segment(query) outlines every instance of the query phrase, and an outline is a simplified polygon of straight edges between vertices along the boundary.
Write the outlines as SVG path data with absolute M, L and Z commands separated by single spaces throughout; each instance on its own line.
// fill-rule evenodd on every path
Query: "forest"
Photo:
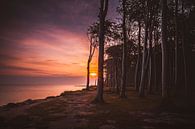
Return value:
M 144 97 L 151 94 L 160 95 L 165 103 L 169 103 L 170 100 L 175 99 L 187 102 L 189 105 L 193 103 L 195 89 L 194 85 L 195 47 L 194 40 L 195 42 L 195 2 L 191 0 L 121 0 L 116 10 L 119 16 L 116 20 L 111 20 L 106 18 L 109 7 L 109 0 L 100 0 L 100 9 L 97 22 L 89 26 L 87 33 L 90 44 L 90 51 L 87 68 L 88 73 L 86 89 L 89 89 L 89 85 L 90 63 L 93 57 L 95 49 L 98 49 L 98 73 L 97 94 L 93 102 L 101 103 L 104 102 L 103 93 L 105 87 L 109 87 L 110 91 L 119 95 L 120 98 L 132 97 L 126 95 L 126 91 L 130 88 L 136 89 L 138 97 Z
M 24 35 L 29 39 L 31 34 L 32 41 L 26 40 L 15 53 L 14 50 L 18 48 L 17 44 L 19 36 L 15 42 L 11 42 L 7 46 L 12 48 L 9 54 L 14 55 L 25 50 L 24 48 L 31 48 L 18 57 L 6 56 L 2 58 L 10 64 L 26 63 L 32 60 L 29 66 L 42 66 L 40 70 L 29 67 L 13 67 L 4 65 L 0 70 L 7 69 L 12 72 L 7 72 L 7 74 L 14 73 L 16 68 L 22 71 L 28 70 L 30 76 L 33 72 L 38 73 L 38 77 L 42 77 L 42 72 L 47 77 L 54 76 L 58 79 L 78 83 L 73 79 L 74 71 L 77 78 L 80 72 L 85 71 L 82 75 L 85 85 L 72 85 L 71 88 L 78 88 L 73 90 L 70 89 L 61 91 L 59 95 L 53 94 L 44 98 L 34 99 L 29 97 L 31 93 L 25 90 L 25 88 L 37 88 L 38 93 L 44 91 L 55 92 L 52 90 L 59 88 L 56 83 L 50 78 L 46 78 L 45 82 L 52 82 L 52 86 L 43 89 L 38 85 L 28 85 L 19 92 L 22 95 L 27 95 L 28 99 L 21 102 L 13 102 L 0 106 L 0 129 L 195 129 L 195 23 L 195 0 L 116 0 L 117 6 L 116 11 L 117 15 L 115 19 L 109 19 L 109 9 L 114 6 L 113 0 L 64 0 L 60 1 L 50 0 L 44 1 L 40 4 L 41 1 L 31 1 L 32 6 L 29 13 L 23 10 L 28 8 L 25 3 L 20 5 L 15 1 L 16 6 L 22 9 L 18 16 L 26 15 L 28 24 L 31 20 L 27 14 L 35 13 L 37 17 L 36 9 L 38 9 L 40 14 L 46 9 L 53 15 L 47 20 L 48 12 L 43 15 L 45 19 L 43 23 L 49 21 L 46 27 L 45 33 L 39 33 L 44 30 L 35 31 L 35 36 L 32 29 Z M 57 30 L 56 26 L 50 26 L 51 22 L 50 20 L 54 20 L 54 23 L 67 24 L 65 29 L 61 25 L 59 31 L 52 31 L 52 29 Z M 11 2 L 7 2 L 13 14 L 6 22 L 9 23 L 15 16 L 15 11 L 12 6 Z M 83 35 L 72 35 L 72 32 L 80 33 L 80 29 L 87 36 L 86 43 L 83 39 Z M 93 63 L 97 53 L 97 74 L 92 69 Z M 90 19 L 92 14 L 95 14 L 94 23 L 88 25 L 86 19 Z M 14 31 L 13 35 L 19 35 L 21 30 L 26 29 L 27 25 L 22 22 L 20 23 L 25 25 L 23 29 Z M 100 12 L 96 17 L 95 12 L 85 12 L 95 8 Z M 31 54 L 34 58 L 23 59 L 23 55 Z M 97 78 L 97 85 L 92 85 L 93 81 L 92 74 Z M 8 97 L 18 98 L 14 96 L 15 90 L 5 85 L 13 91 Z M 44 43 L 34 40 L 35 37 L 40 38 Z M 18 74 L 16 79 L 21 82 L 20 78 L 22 74 Z M 34 53 L 36 49 L 39 58 L 35 58 Z M 16 62 L 10 62 L 7 58 L 15 60 L 19 58 Z M 34 21 L 31 27 L 41 18 L 39 17 Z M 62 33 L 70 27 L 70 32 Z M 58 72 L 50 71 L 50 69 L 55 69 L 59 70 Z M 79 28 L 83 24 L 86 30 Z M 0 94 L 0 99 L 7 98 Z M 20 85 L 16 85 L 16 89 L 20 89 Z M 63 84 L 62 89 L 69 85 Z M 38 83 L 34 77 L 32 81 Z M 41 52 L 46 52 L 44 57 Z M 87 14 L 83 18 L 79 16 Z M 45 36 L 47 40 L 41 39 Z M 46 58 L 47 56 L 56 58 Z M 60 11 L 63 7 L 64 12 Z M 47 70 L 42 71 L 43 67 Z M 29 81 L 24 79 L 25 83 Z M 80 59 L 84 59 L 84 63 Z M 34 93 L 34 96 L 39 95 Z

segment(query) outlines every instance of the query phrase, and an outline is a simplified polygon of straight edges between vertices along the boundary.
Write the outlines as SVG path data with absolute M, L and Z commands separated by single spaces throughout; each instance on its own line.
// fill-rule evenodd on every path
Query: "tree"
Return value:
M 96 31 L 93 30 L 96 30 L 95 26 L 96 28 L 95 24 L 94 26 L 90 26 L 87 33 L 89 41 L 90 41 L 89 55 L 87 63 L 87 79 L 86 90 L 89 90 L 90 74 L 90 63 L 94 54 L 95 50 L 97 46 L 97 38 Z
M 124 0 L 122 1 L 123 11 L 123 22 L 122 26 L 123 30 L 123 49 L 122 64 L 122 73 L 121 88 L 120 97 L 123 98 L 127 97 L 126 96 L 126 92 L 125 94 L 126 90 L 126 69 L 127 65 L 126 67 L 127 63 L 127 42 L 126 27 L 126 0 Z
M 114 45 L 109 47 L 108 47 L 105 52 L 106 52 L 107 56 L 108 55 L 107 59 L 105 63 L 107 73 L 108 81 L 109 82 L 113 81 L 113 83 L 109 83 L 109 85 L 108 86 L 113 88 L 113 91 L 116 91 L 116 93 L 120 93 L 120 84 L 119 84 L 121 80 L 120 81 L 121 77 L 120 74 L 121 69 L 121 65 L 122 51 L 122 45 Z M 114 74 L 114 76 L 111 76 L 111 74 Z
M 136 63 L 134 79 L 134 84 L 137 91 L 138 91 L 139 87 L 140 80 L 141 62 L 141 57 L 142 53 L 141 48 L 142 30 L 142 25 L 145 25 L 143 24 L 142 24 L 144 20 L 145 12 L 144 7 L 145 9 L 144 1 L 142 0 L 127 0 L 126 4 L 127 12 L 127 25 L 128 37 L 131 41 L 133 39 L 135 40 L 138 47 L 136 54 L 136 58 L 134 59 L 137 59 Z M 121 11 L 122 13 L 122 9 L 120 9 Z
M 185 95 L 188 96 L 188 85 L 187 87 L 188 83 L 187 80 L 188 82 L 187 75 L 187 66 L 186 51 L 186 47 L 185 42 L 186 38 L 185 34 L 186 35 L 185 33 L 186 29 L 185 21 L 184 12 L 184 1 L 182 0 L 182 14 L 183 18 L 182 23 L 183 23 L 182 32 L 182 52 L 183 62 L 184 76 L 184 80 L 185 84 L 184 82 L 185 90 Z
M 97 47 L 98 47 L 98 43 L 99 39 L 98 39 L 100 31 L 99 32 L 99 28 L 100 24 L 98 20 L 97 22 L 95 22 L 91 25 L 89 27 L 87 33 L 88 38 L 90 42 L 90 48 L 89 57 L 87 63 L 87 82 L 86 89 L 90 88 L 89 87 L 90 75 L 90 63 L 94 54 L 96 46 Z M 120 33 L 118 32 L 120 32 L 119 28 L 120 30 L 119 24 L 117 24 L 114 22 L 109 20 L 105 20 L 104 26 L 105 26 L 104 43 L 106 46 L 110 46 L 118 44 L 115 42 L 119 40 L 120 40 Z
M 175 25 L 175 80 L 174 78 L 175 82 L 175 86 L 179 85 L 178 84 L 178 23 L 177 25 L 178 21 L 178 17 L 177 19 L 178 15 L 178 0 L 175 0 L 175 20 L 174 18 Z
M 168 81 L 169 75 L 168 66 L 169 68 L 168 49 L 167 34 L 166 35 L 167 31 L 167 0 L 162 0 L 162 26 L 161 25 L 162 31 L 162 42 L 161 46 L 162 52 L 162 96 L 163 98 L 167 98 L 168 96 L 168 87 L 169 83 Z
M 153 80 L 154 74 L 153 76 L 154 70 L 153 66 L 154 62 L 154 59 L 153 61 L 154 57 L 153 48 L 153 44 L 155 40 L 154 39 L 154 29 L 155 25 L 158 25 L 158 22 L 155 17 L 158 16 L 158 0 L 152 0 L 150 1 L 149 12 L 149 43 L 148 58 L 148 63 L 149 67 L 148 72 L 148 93 L 150 94 L 152 92 L 153 86 L 153 82 L 154 78 Z
M 146 13 L 145 24 L 145 31 L 144 44 L 143 49 L 142 64 L 141 77 L 139 89 L 139 96 L 142 97 L 143 97 L 145 93 L 144 92 L 144 86 L 146 77 L 147 65 L 147 52 L 148 36 L 149 20 L 149 12 L 148 5 L 149 7 L 148 1 L 145 2 L 146 6 L 145 4 L 146 9 Z
M 94 102 L 99 103 L 100 103 L 104 102 L 103 97 L 103 92 L 104 80 L 103 73 L 104 57 L 104 49 L 105 33 L 105 19 L 107 14 L 108 8 L 108 0 L 100 0 L 100 9 L 99 18 L 100 22 L 99 29 L 99 47 L 98 64 L 98 79 L 97 88 L 97 92 Z
M 139 82 L 140 78 L 139 74 L 140 70 L 141 58 L 141 24 L 139 20 L 138 24 L 139 28 L 138 37 L 138 54 L 136 66 L 135 76 L 135 80 L 134 84 L 135 82 L 135 87 L 138 92 L 139 88 Z
M 111 46 L 106 49 L 107 58 L 105 62 L 106 74 L 108 85 L 111 89 L 113 91 L 117 93 L 118 93 L 120 87 L 122 66 L 120 65 L 122 65 L 121 60 L 122 62 L 123 48 L 123 44 L 118 44 L 120 45 L 115 45 Z M 127 67 L 126 71 L 127 77 L 130 77 L 128 81 L 126 82 L 131 83 L 133 82 L 132 76 L 133 77 L 134 74 L 133 74 L 135 67 L 135 53 L 137 49 L 137 48 L 136 44 L 132 43 L 136 41 L 128 41 L 127 44 L 127 66 L 131 66 L 129 67 Z

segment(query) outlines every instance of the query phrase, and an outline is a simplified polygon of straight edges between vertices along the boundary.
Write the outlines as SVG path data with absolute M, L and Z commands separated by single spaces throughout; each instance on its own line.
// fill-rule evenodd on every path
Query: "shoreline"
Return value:
M 58 96 L 62 93 L 66 91 L 75 91 L 84 89 L 86 87 L 82 84 L 78 85 L 57 85 L 57 87 L 56 87 L 52 85 L 41 85 L 40 89 L 39 87 L 33 87 L 33 88 L 25 86 L 21 86 L 24 88 L 20 89 L 10 88 L 12 89 L 7 88 L 1 91 L 0 93 L 2 92 L 1 96 L 3 96 L 0 98 L 1 100 L 0 107 L 9 104 L 13 104 L 22 103 L 26 101 L 29 101 L 45 99 L 48 97 L 53 96 L 53 97 Z M 54 88 L 54 93 L 51 92 L 53 92 L 52 88 L 53 90 Z M 24 93 L 24 97 L 23 95 Z M 11 96 L 13 97 L 10 97 Z
M 63 95 L 63 94 L 67 94 L 68 92 L 68 94 L 76 92 L 74 93 L 79 92 L 80 92 L 86 89 L 84 88 L 80 89 L 82 90 L 74 90 L 64 91 L 58 95 L 48 96 L 47 96 L 43 98 L 33 99 L 29 98 L 25 100 L 17 102 L 8 102 L 10 103 L 0 105 L 0 108 L 9 107 L 11 108 L 23 105 L 30 104 L 40 101 L 49 99 L 59 97 Z M 79 85 L 80 86 L 75 85 L 75 87 L 83 87 Z
M 159 129 L 184 129 L 182 128 L 195 129 L 195 113 L 187 111 L 188 112 L 181 112 L 176 110 L 176 109 L 168 111 L 166 110 L 161 110 L 159 107 L 161 98 L 157 96 L 149 96 L 143 99 L 138 97 L 135 91 L 130 89 L 128 92 L 128 99 L 120 99 L 117 94 L 115 94 L 107 89 L 105 89 L 104 95 L 106 103 L 102 104 L 97 104 L 91 103 L 94 98 L 96 94 L 96 87 L 90 87 L 90 90 L 88 91 L 84 89 L 75 91 L 65 91 L 57 96 L 49 96 L 44 99 L 36 100 L 28 100 L 21 103 L 14 104 L 10 104 L 6 106 L 0 108 L 0 129 L 63 129 L 127 129 L 131 128 L 136 129 L 150 128 Z

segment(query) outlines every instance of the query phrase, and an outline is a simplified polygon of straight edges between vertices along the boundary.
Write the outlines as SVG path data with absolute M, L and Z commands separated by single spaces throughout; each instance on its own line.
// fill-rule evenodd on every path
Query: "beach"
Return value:
M 99 104 L 92 103 L 96 93 L 96 87 L 91 87 L 89 91 L 84 90 L 74 91 L 66 91 L 57 96 L 51 96 L 44 99 L 34 100 L 29 99 L 29 100 L 19 103 L 11 103 L 7 105 L 0 107 L 0 129 L 147 129 L 181 129 L 185 128 L 190 129 L 195 129 L 195 116 L 194 111 L 189 110 L 182 112 L 176 108 L 169 108 L 169 110 L 165 109 L 159 108 L 161 101 L 160 97 L 156 96 L 150 96 L 144 99 L 140 99 L 136 94 L 135 90 L 128 90 L 128 99 L 120 99 L 119 97 L 108 90 L 106 90 L 104 95 L 105 99 L 105 103 Z
M 19 85 L 1 85 L 0 88 L 0 105 L 4 105 L 10 103 L 21 102 L 30 99 L 43 99 L 49 96 L 56 96 L 63 92 L 64 91 L 71 91 L 80 90 L 84 88 L 84 85 L 68 84 L 70 85 L 64 84 L 55 84 L 57 85 L 51 84 L 42 84 L 32 85 L 28 84 L 24 85 L 25 84 L 21 85 L 21 84 Z

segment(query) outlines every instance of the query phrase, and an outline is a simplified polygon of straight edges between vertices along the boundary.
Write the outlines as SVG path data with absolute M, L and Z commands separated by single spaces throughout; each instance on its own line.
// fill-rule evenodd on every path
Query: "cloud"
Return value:
M 32 85 L 60 85 L 58 84 L 68 85 L 83 84 L 84 81 L 85 83 L 85 78 L 81 76 L 70 76 L 66 75 L 62 76 L 20 76 L 16 75 L 18 76 L 12 75 L 0 75 L 0 87 L 3 86 L 12 86 L 23 85 L 27 86 Z
M 38 0 L 40 1 L 32 0 L 2 0 L 0 3 L 0 18 L 1 16 L 0 25 L 0 60 L 1 58 L 0 67 L 0 75 L 9 76 L 7 75 L 20 76 L 56 76 L 66 76 L 64 77 L 73 76 L 86 76 L 86 64 L 88 56 L 89 42 L 86 35 L 86 31 L 88 26 L 92 23 L 97 20 L 97 17 L 99 9 L 99 1 L 95 0 Z M 109 17 L 114 17 L 113 12 L 116 9 L 112 5 L 116 6 L 116 0 L 112 0 L 110 3 L 112 7 L 109 10 Z M 97 65 L 96 60 L 92 64 L 93 70 Z M 97 59 L 96 55 L 94 59 L 96 59 Z
M 83 30 L 86 30 L 86 26 L 90 25 L 91 23 L 97 19 L 98 9 L 98 4 L 99 2 L 95 0 L 59 0 L 46 0 L 48 1 L 42 0 L 37 1 L 33 0 L 27 0 L 29 1 L 23 0 L 9 0 L 5 1 L 5 0 L 1 2 L 0 7 L 0 16 L 4 18 L 1 20 L 1 24 L 4 29 L 6 28 L 3 26 L 9 26 L 12 28 L 17 28 L 17 24 L 20 29 L 22 28 L 31 29 L 37 26 L 47 24 L 54 25 L 71 30 L 75 31 L 76 32 L 83 32 Z
M 12 64 L 18 67 L 25 67 L 36 69 L 42 69 L 48 74 L 55 74 L 59 71 L 59 74 L 63 74 L 62 72 L 71 74 L 76 74 L 85 75 L 85 66 L 88 54 L 88 39 L 76 33 L 74 33 L 55 27 L 51 26 L 50 28 L 38 29 L 32 32 L 30 37 L 25 36 L 21 39 L 15 39 L 11 36 L 9 40 L 0 38 L 5 42 L 2 42 L 3 49 L 1 50 L 1 54 L 2 62 L 6 65 Z M 27 71 L 21 70 L 21 72 L 25 72 L 27 75 Z M 80 73 L 78 73 L 78 69 L 81 69 Z M 32 74 L 32 71 L 29 71 L 29 74 Z M 73 64 L 76 60 L 77 64 Z M 12 70 L 7 71 L 8 72 Z

